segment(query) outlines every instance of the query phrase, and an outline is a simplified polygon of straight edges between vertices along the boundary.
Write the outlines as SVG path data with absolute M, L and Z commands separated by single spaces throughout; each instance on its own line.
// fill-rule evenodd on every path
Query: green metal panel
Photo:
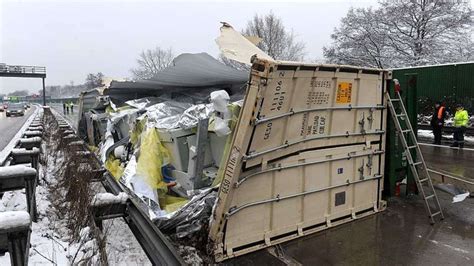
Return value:
M 452 112 L 456 103 L 462 103 L 466 108 L 470 114 L 474 112 L 474 63 L 468 63 L 444 65 L 413 68 L 397 69 L 393 70 L 393 78 L 399 80 L 402 91 L 401 95 L 404 101 L 412 125 L 416 128 L 417 120 L 417 114 L 422 113 L 431 113 L 434 102 L 442 100 L 446 102 L 448 110 Z M 388 116 L 387 127 L 387 149 L 385 177 L 385 194 L 394 195 L 397 181 L 398 182 L 408 176 L 408 187 L 409 191 L 414 191 L 415 187 L 403 149 L 390 116 Z M 393 82 L 389 89 L 393 96 Z
M 452 111 L 453 105 L 457 103 L 463 103 L 468 111 L 473 112 L 474 88 L 474 63 L 457 64 L 422 67 L 415 68 L 397 69 L 393 70 L 393 77 L 399 79 L 403 87 L 403 85 L 408 74 L 417 74 L 417 98 L 418 96 L 417 108 L 419 113 L 431 111 L 432 104 L 437 101 L 443 100 L 447 102 L 448 111 Z M 424 104 L 426 101 L 428 108 L 425 108 Z
M 384 187 L 386 188 L 383 192 L 387 195 L 395 195 L 396 184 L 406 178 L 408 186 L 407 192 L 412 192 L 416 191 L 416 185 L 413 180 L 413 177 L 410 171 L 406 155 L 399 137 L 399 133 L 397 132 L 393 121 L 390 115 L 387 115 L 387 133 L 386 137 L 387 141 L 386 147 L 387 151 L 386 156 L 386 164 L 385 175 L 386 177 Z M 401 88 L 400 94 L 402 98 L 408 114 L 411 123 L 416 131 L 417 111 L 416 112 L 417 87 L 418 75 L 415 73 L 408 73 L 393 78 L 399 80 Z M 394 88 L 394 83 L 390 83 L 389 90 L 391 97 L 395 97 Z M 413 158 L 416 158 L 414 153 L 412 153 Z M 403 129 L 407 127 L 402 124 Z M 398 113 L 402 111 L 397 110 Z

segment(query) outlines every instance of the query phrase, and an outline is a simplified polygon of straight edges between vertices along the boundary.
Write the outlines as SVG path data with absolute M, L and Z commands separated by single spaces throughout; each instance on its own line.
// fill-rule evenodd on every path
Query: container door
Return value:
M 286 241 L 379 211 L 382 207 L 380 193 L 383 182 L 384 149 L 383 142 L 385 127 L 382 117 L 384 85 L 384 72 L 380 70 L 333 66 L 303 65 L 296 63 L 276 63 L 257 59 L 252 68 L 250 83 L 228 156 L 211 227 L 210 236 L 214 243 L 216 257 L 218 261 Z

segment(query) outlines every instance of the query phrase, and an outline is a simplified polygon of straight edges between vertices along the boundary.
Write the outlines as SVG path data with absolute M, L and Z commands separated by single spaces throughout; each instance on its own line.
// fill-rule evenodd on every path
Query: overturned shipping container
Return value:
M 210 250 L 216 261 L 221 261 L 302 236 L 381 211 L 386 207 L 381 198 L 383 184 L 386 116 L 384 94 L 389 73 L 383 70 L 347 66 L 308 64 L 276 61 L 255 57 L 249 73 L 229 68 L 206 54 L 187 54 L 178 57 L 173 65 L 152 81 L 113 83 L 99 94 L 93 91 L 83 94 L 82 101 L 80 131 L 89 144 L 96 147 L 104 165 L 115 178 L 148 213 L 148 218 L 162 231 L 181 244 L 188 245 L 208 234 L 212 249 L 200 242 L 196 245 L 201 254 Z
M 330 65 L 302 64 L 293 62 L 277 62 L 255 59 L 252 66 L 249 84 L 229 152 L 226 156 L 225 169 L 211 223 L 209 236 L 213 242 L 215 259 L 220 261 L 292 239 L 383 210 L 385 205 L 381 198 L 383 184 L 385 120 L 384 97 L 387 74 L 384 70 Z

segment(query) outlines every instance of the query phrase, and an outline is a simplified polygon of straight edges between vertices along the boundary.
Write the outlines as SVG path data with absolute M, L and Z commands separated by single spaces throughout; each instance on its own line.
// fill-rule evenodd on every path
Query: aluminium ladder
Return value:
M 427 211 L 428 212 L 431 224 L 435 223 L 435 217 L 439 215 L 441 219 L 445 219 L 436 193 L 429 173 L 414 132 L 406 111 L 403 101 L 398 90 L 395 91 L 396 97 L 392 99 L 388 91 L 386 93 L 388 108 L 390 112 L 407 157 L 410 168 L 422 197 L 423 197 Z M 414 160 L 411 151 L 415 150 L 417 162 Z M 424 179 L 420 179 L 420 173 L 424 175 Z M 424 183 L 426 183 L 427 187 L 423 187 Z M 434 205 L 430 204 L 430 199 Z M 401 127 L 403 123 L 405 127 Z M 401 113 L 397 112 L 398 109 Z

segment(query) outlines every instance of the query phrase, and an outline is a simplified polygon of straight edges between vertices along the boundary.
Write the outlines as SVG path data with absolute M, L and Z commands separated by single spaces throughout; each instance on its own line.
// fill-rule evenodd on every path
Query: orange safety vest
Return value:
M 442 118 L 443 112 L 445 108 L 444 106 L 441 106 L 438 111 L 438 112 L 437 116 L 439 120 Z

